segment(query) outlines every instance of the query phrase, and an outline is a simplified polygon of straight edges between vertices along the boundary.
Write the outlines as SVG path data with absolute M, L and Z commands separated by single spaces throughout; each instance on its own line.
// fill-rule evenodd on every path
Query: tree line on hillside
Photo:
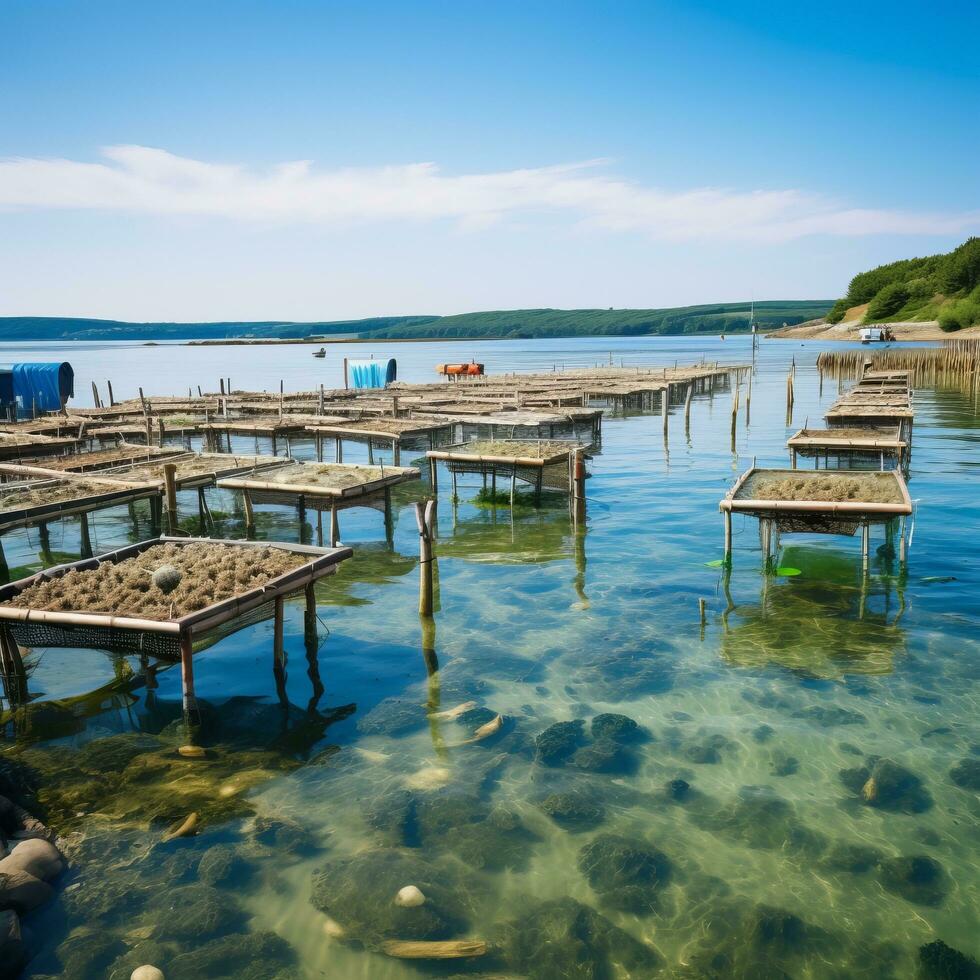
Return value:
M 215 340 L 241 338 L 280 339 L 355 337 L 363 339 L 520 338 L 545 338 L 591 336 L 631 336 L 713 334 L 743 332 L 749 329 L 751 305 L 743 302 L 662 309 L 600 309 L 568 310 L 546 309 L 478 312 L 446 316 L 397 316 L 352 320 L 307 322 L 281 321 L 200 323 L 132 322 L 70 318 L 20 317 L 0 318 L 0 340 L 150 341 L 155 340 Z M 792 325 L 824 316 L 832 306 L 829 300 L 810 301 L 764 301 L 755 304 L 755 322 L 763 329 Z
M 980 323 L 980 238 L 972 237 L 949 253 L 896 261 L 858 274 L 851 280 L 847 294 L 836 302 L 827 317 L 828 322 L 837 323 L 843 320 L 849 308 L 868 303 L 864 319 L 866 323 L 912 320 L 937 320 L 944 331 L 954 331 Z

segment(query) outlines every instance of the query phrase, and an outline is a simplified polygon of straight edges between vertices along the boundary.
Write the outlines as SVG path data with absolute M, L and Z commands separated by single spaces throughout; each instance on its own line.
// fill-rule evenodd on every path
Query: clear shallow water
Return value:
M 729 446 L 729 393 L 694 401 L 689 437 L 675 414 L 666 445 L 659 415 L 607 420 L 588 484 L 588 528 L 575 536 L 560 497 L 540 510 L 490 511 L 472 503 L 479 487 L 464 483 L 457 509 L 443 496 L 439 511 L 439 599 L 434 636 L 424 636 L 417 615 L 417 537 L 410 505 L 421 485 L 400 492 L 393 551 L 384 548 L 381 514 L 361 509 L 343 513 L 342 537 L 357 553 L 341 574 L 317 587 L 322 629 L 312 671 L 304 651 L 301 606 L 289 607 L 286 678 L 273 677 L 271 623 L 260 623 L 218 643 L 196 660 L 197 694 L 210 705 L 201 741 L 214 749 L 209 770 L 172 760 L 180 736 L 178 670 L 158 670 L 152 691 L 127 673 L 140 665 L 90 651 L 35 651 L 31 689 L 44 697 L 4 753 L 39 772 L 41 798 L 74 835 L 79 880 L 35 926 L 46 942 L 35 971 L 105 977 L 130 946 L 174 976 L 197 976 L 213 955 L 236 975 L 219 935 L 231 934 L 259 977 L 287 967 L 306 977 L 400 977 L 453 974 L 468 967 L 399 962 L 327 935 L 325 915 L 310 902 L 316 870 L 327 867 L 314 896 L 335 920 L 373 945 L 395 893 L 383 872 L 407 855 L 401 874 L 431 878 L 431 908 L 460 915 L 458 935 L 499 940 L 510 962 L 471 962 L 469 972 L 575 977 L 627 942 L 613 926 L 659 950 L 661 975 L 847 977 L 916 976 L 916 949 L 935 938 L 977 956 L 977 794 L 953 781 L 949 770 L 977 755 L 977 422 L 971 402 L 954 392 L 917 391 L 911 490 L 919 505 L 906 575 L 877 553 L 863 595 L 857 539 L 787 537 L 780 564 L 801 569 L 795 578 L 764 578 L 755 521 L 736 519 L 732 576 L 706 564 L 721 557 L 722 525 L 716 502 L 754 456 L 761 465 L 786 465 L 785 374 L 791 356 L 798 364 L 794 428 L 819 417 L 837 392 L 828 382 L 821 398 L 813 363 L 820 348 L 771 342 L 760 347 L 748 426 L 740 413 L 736 457 Z M 80 396 L 91 378 L 112 378 L 116 396 L 171 392 L 229 374 L 236 387 L 336 385 L 343 351 L 330 346 L 325 366 L 298 347 L 189 349 L 97 345 L 63 354 L 75 365 Z M 429 380 L 434 362 L 477 357 L 493 372 L 614 361 L 649 364 L 749 358 L 748 340 L 681 339 L 390 345 L 407 380 Z M 644 727 L 647 737 L 604 760 L 615 772 L 589 772 L 596 750 L 554 767 L 535 762 L 535 738 L 555 722 L 585 720 L 605 711 L 624 713 Z M 604 834 L 664 853 L 659 886 L 624 892 L 615 868 L 643 866 L 643 854 L 615 852 Z M 472 700 L 507 720 L 499 736 L 460 746 L 474 729 L 430 714 Z M 868 757 L 892 760 L 922 781 L 900 788 L 895 810 L 862 802 L 861 787 L 877 771 L 887 803 L 888 775 Z M 158 826 L 194 808 L 205 817 L 199 837 L 160 846 Z M 134 532 L 122 507 L 96 516 L 97 548 L 121 544 Z M 36 532 L 4 537 L 10 566 L 41 567 Z M 295 511 L 263 507 L 259 535 L 296 540 Z M 553 794 L 569 793 L 585 829 L 560 827 L 543 810 Z M 208 495 L 230 537 L 241 532 L 233 497 Z M 77 526 L 51 526 L 51 551 L 77 556 Z M 611 970 L 642 977 L 659 971 L 643 956 Z M 568 896 L 604 915 L 605 923 L 563 906 L 541 905 Z M 939 864 L 916 864 L 918 887 L 896 858 L 919 856 Z M 103 693 L 65 708 L 49 704 L 105 685 Z M 582 851 L 595 841 L 593 881 L 580 866 Z M 433 651 L 441 670 L 429 677 L 422 648 Z M 697 598 L 708 599 L 708 625 L 699 628 Z M 312 715 L 314 672 L 324 687 Z M 545 932 L 555 939 L 546 953 L 536 945 Z M 188 926 L 173 909 L 195 909 Z M 194 950 L 197 966 L 172 957 Z M 35 356 L 3 348 L 2 358 Z

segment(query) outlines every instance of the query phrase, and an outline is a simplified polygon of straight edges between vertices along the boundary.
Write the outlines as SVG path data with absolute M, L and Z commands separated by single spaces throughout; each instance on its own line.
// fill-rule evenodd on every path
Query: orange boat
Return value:
M 471 361 L 470 363 L 456 364 L 442 364 L 436 365 L 436 372 L 441 375 L 458 377 L 461 376 L 480 376 L 484 375 L 484 364 Z

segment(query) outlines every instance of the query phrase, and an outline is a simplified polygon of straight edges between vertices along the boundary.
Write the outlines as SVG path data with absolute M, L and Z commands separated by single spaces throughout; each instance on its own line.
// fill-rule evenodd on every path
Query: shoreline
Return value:
M 816 340 L 830 342 L 860 342 L 860 330 L 867 325 L 858 320 L 852 320 L 834 324 L 824 322 L 810 322 L 790 327 L 781 328 L 765 335 L 770 338 L 784 340 Z M 961 337 L 980 337 L 980 325 L 946 333 L 939 326 L 938 321 L 924 321 L 916 322 L 908 321 L 886 324 L 895 335 L 895 342 L 907 343 L 912 342 L 934 342 Z

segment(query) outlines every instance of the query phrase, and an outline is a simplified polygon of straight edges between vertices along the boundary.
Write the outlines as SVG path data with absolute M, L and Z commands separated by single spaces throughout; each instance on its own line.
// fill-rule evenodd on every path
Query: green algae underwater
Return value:
M 344 511 L 340 531 L 356 556 L 318 588 L 317 643 L 305 645 L 301 603 L 287 606 L 285 672 L 272 671 L 272 623 L 259 620 L 203 649 L 195 662 L 204 759 L 184 759 L 179 670 L 95 651 L 36 649 L 29 656 L 31 703 L 4 722 L 0 791 L 28 801 L 60 834 L 71 864 L 54 903 L 26 919 L 36 949 L 27 976 L 123 978 L 147 962 L 174 978 L 403 978 L 433 976 L 564 978 L 924 978 L 976 976 L 980 792 L 977 674 L 976 456 L 980 430 L 974 404 L 956 392 L 918 391 L 910 489 L 918 504 L 908 566 L 900 569 L 880 530 L 873 537 L 870 577 L 863 579 L 857 538 L 787 536 L 772 575 L 764 572 L 756 523 L 736 517 L 734 567 L 721 566 L 722 526 L 716 503 L 747 465 L 786 465 L 785 376 L 791 355 L 797 363 L 795 428 L 820 417 L 837 392 L 819 388 L 813 362 L 819 349 L 769 342 L 759 349 L 749 425 L 740 414 L 736 457 L 729 443 L 730 393 L 694 399 L 689 433 L 676 413 L 665 441 L 659 414 L 607 419 L 591 470 L 586 527 L 571 527 L 564 497 L 545 493 L 541 508 L 492 506 L 475 477 L 461 480 L 459 502 L 440 498 L 436 614 L 431 624 L 417 618 L 417 535 L 411 506 L 425 485 L 397 488 L 394 546 L 385 545 L 380 513 Z M 750 359 L 748 339 L 616 341 L 628 364 Z M 501 371 L 597 361 L 611 345 L 601 342 L 489 344 L 479 358 Z M 77 524 L 52 525 L 49 554 L 33 531 L 4 537 L 9 565 L 29 572 L 78 552 Z M 149 513 L 139 504 L 135 529 L 125 507 L 98 513 L 93 532 L 102 550 L 149 534 Z M 475 941 L 482 955 L 445 960 L 394 958 L 391 943 Z M 257 508 L 260 538 L 298 540 L 295 510 Z M 210 491 L 221 536 L 240 536 L 242 518 L 233 494 Z M 422 381 L 439 356 L 413 344 L 402 374 Z M 191 811 L 198 815 L 197 835 L 163 840 Z M 411 884 L 426 897 L 422 905 L 401 905 L 395 896 Z M 196 532 L 196 502 L 188 496 L 183 526 Z M 247 383 L 247 348 L 232 373 Z

